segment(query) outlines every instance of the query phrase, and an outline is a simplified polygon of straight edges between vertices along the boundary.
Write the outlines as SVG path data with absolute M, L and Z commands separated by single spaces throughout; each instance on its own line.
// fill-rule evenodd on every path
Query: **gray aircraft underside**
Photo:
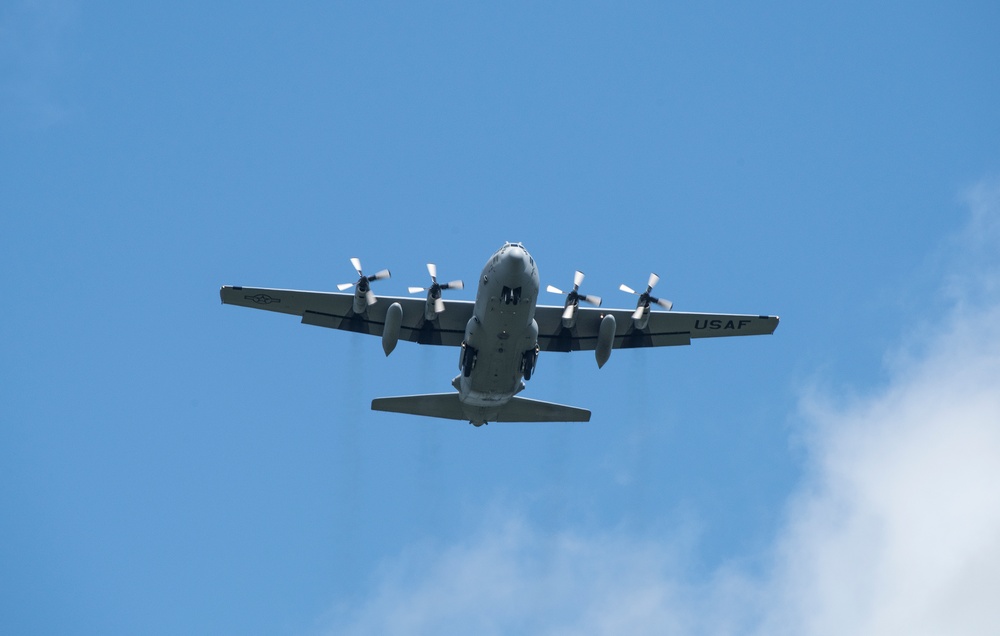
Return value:
M 777 316 L 650 311 L 654 304 L 670 310 L 670 303 L 650 295 L 659 277 L 651 275 L 646 290 L 640 295 L 635 309 L 605 309 L 579 306 L 581 301 L 600 306 L 601 299 L 577 292 L 583 277 L 579 272 L 563 306 L 536 305 L 540 287 L 536 263 L 520 243 L 507 243 L 489 258 L 479 278 L 475 301 L 444 300 L 441 291 L 463 286 L 460 281 L 439 285 L 434 265 L 427 266 L 433 280 L 430 289 L 410 288 L 410 292 L 427 291 L 426 298 L 374 296 L 369 283 L 389 276 L 388 269 L 365 277 L 358 259 L 351 259 L 359 276 L 357 283 L 341 285 L 342 290 L 354 286 L 354 293 L 343 293 L 223 286 L 219 292 L 223 303 L 301 316 L 301 323 L 379 336 L 387 356 L 400 340 L 459 348 L 459 374 L 451 381 L 456 392 L 373 399 L 371 408 L 376 410 L 468 421 L 477 426 L 490 422 L 588 421 L 591 413 L 586 409 L 518 397 L 532 376 L 539 352 L 593 350 L 599 366 L 607 362 L 613 349 L 686 345 L 694 338 L 772 334 L 780 321 Z M 623 285 L 622 290 L 637 293 Z

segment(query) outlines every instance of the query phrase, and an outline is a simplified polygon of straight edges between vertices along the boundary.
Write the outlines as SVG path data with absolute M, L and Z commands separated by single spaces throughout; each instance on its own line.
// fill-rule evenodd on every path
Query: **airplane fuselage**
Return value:
M 471 422 L 477 425 L 496 419 L 496 414 L 516 394 L 524 388 L 524 379 L 530 379 L 538 355 L 538 328 L 534 318 L 539 286 L 539 276 L 534 260 L 521 245 L 508 243 L 491 256 L 484 267 L 479 280 L 473 315 L 467 323 L 459 361 L 460 373 L 453 381 L 463 407 Z

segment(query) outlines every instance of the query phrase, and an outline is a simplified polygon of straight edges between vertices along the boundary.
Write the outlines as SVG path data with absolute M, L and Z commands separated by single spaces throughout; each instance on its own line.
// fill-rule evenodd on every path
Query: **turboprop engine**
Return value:
M 416 293 L 427 291 L 427 300 L 425 310 L 425 320 L 432 321 L 436 319 L 438 314 L 442 313 L 445 309 L 445 304 L 441 295 L 442 291 L 450 289 L 464 289 L 464 283 L 460 280 L 453 281 L 443 284 L 437 282 L 437 272 L 436 265 L 432 263 L 428 263 L 427 268 L 431 278 L 432 284 L 429 288 L 417 287 L 408 287 L 409 293 Z
M 651 296 L 651 292 L 661 278 L 654 273 L 650 273 L 646 290 L 640 294 L 624 284 L 620 285 L 620 290 L 633 294 L 639 295 L 635 312 L 632 315 L 633 323 L 636 329 L 640 330 L 645 328 L 648 322 L 651 303 L 657 304 L 669 311 L 672 307 L 672 302 L 668 300 L 656 298 Z
M 389 278 L 391 275 L 388 269 L 384 269 L 371 276 L 367 276 L 363 274 L 361 264 L 359 258 L 350 258 L 351 262 L 358 274 L 359 278 L 356 283 L 344 283 L 337 286 L 341 292 L 351 287 L 355 287 L 355 293 L 353 307 L 354 312 L 361 315 L 367 311 L 367 307 L 374 304 L 377 300 L 370 287 L 370 283 L 375 281 Z
M 567 293 L 562 318 L 562 323 L 565 328 L 572 329 L 576 322 L 576 311 L 581 301 L 597 306 L 601 306 L 602 300 L 599 296 L 579 294 L 579 288 L 584 278 L 584 274 L 580 271 L 576 271 L 574 277 L 574 285 L 571 291 Z M 563 291 L 549 284 L 546 289 L 549 293 L 563 294 Z

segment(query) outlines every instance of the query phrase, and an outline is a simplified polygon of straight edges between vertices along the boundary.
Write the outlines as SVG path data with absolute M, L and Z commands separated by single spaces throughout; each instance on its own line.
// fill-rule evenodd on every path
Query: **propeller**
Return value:
M 430 292 L 430 298 L 434 300 L 435 313 L 442 313 L 445 309 L 445 305 L 441 295 L 441 291 L 449 289 L 464 289 L 464 284 L 460 279 L 443 284 L 437 283 L 437 270 L 436 265 L 432 263 L 427 263 L 427 269 L 431 278 L 432 284 L 429 288 L 421 287 L 408 287 L 409 293 L 417 293 L 426 291 Z
M 631 294 L 638 294 L 640 297 L 638 302 L 636 311 L 632 315 L 633 319 L 639 320 L 647 307 L 649 307 L 650 303 L 654 303 L 664 308 L 669 311 L 672 307 L 672 302 L 668 300 L 656 298 L 651 296 L 651 292 L 661 278 L 654 273 L 650 273 L 646 290 L 641 294 L 624 284 L 620 285 L 620 290 L 624 291 Z
M 376 299 L 370 288 L 370 282 L 389 278 L 391 275 L 389 269 L 384 269 L 371 276 L 367 276 L 363 274 L 360 259 L 354 258 L 349 259 L 360 277 L 356 283 L 346 283 L 337 285 L 339 291 L 343 291 L 351 287 L 356 287 L 359 292 L 365 295 L 367 304 L 371 305 L 375 303 Z
M 571 320 L 580 300 L 596 306 L 600 306 L 602 302 L 601 298 L 597 296 L 580 294 L 579 289 L 580 285 L 584 279 L 584 275 L 581 271 L 576 271 L 574 277 L 574 285 L 571 291 L 566 294 L 567 298 L 567 304 L 562 316 L 566 320 Z M 549 284 L 546 289 L 548 292 L 563 295 L 565 292 Z

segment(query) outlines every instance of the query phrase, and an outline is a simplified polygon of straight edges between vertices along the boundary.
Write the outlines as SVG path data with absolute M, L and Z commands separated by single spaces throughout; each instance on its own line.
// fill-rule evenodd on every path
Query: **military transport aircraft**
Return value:
M 535 261 L 520 243 L 506 243 L 489 258 L 479 278 L 475 301 L 443 300 L 442 291 L 464 287 L 461 281 L 439 284 L 435 265 L 427 265 L 432 280 L 429 288 L 410 287 L 410 293 L 427 292 L 426 299 L 399 297 L 375 297 L 370 283 L 390 277 L 388 269 L 366 277 L 358 259 L 350 259 L 359 277 L 357 282 L 338 286 L 341 291 L 354 287 L 354 294 L 225 286 L 219 292 L 224 303 L 296 315 L 306 324 L 380 336 L 385 354 L 390 355 L 400 338 L 417 343 L 460 347 L 459 374 L 451 381 L 457 392 L 377 398 L 370 405 L 375 410 L 469 421 L 474 426 L 497 422 L 589 421 L 591 414 L 587 409 L 517 397 L 534 374 L 539 352 L 594 351 L 599 368 L 607 362 L 613 349 L 689 345 L 692 338 L 772 334 L 780 321 L 776 316 L 671 312 L 671 302 L 650 295 L 659 278 L 653 273 L 641 294 L 622 284 L 621 290 L 638 295 L 636 309 L 600 309 L 601 299 L 578 292 L 584 275 L 578 272 L 562 306 L 536 305 L 541 282 Z M 548 286 L 547 291 L 562 294 L 556 287 Z M 650 311 L 655 304 L 668 311 Z M 598 307 L 580 307 L 581 301 Z

